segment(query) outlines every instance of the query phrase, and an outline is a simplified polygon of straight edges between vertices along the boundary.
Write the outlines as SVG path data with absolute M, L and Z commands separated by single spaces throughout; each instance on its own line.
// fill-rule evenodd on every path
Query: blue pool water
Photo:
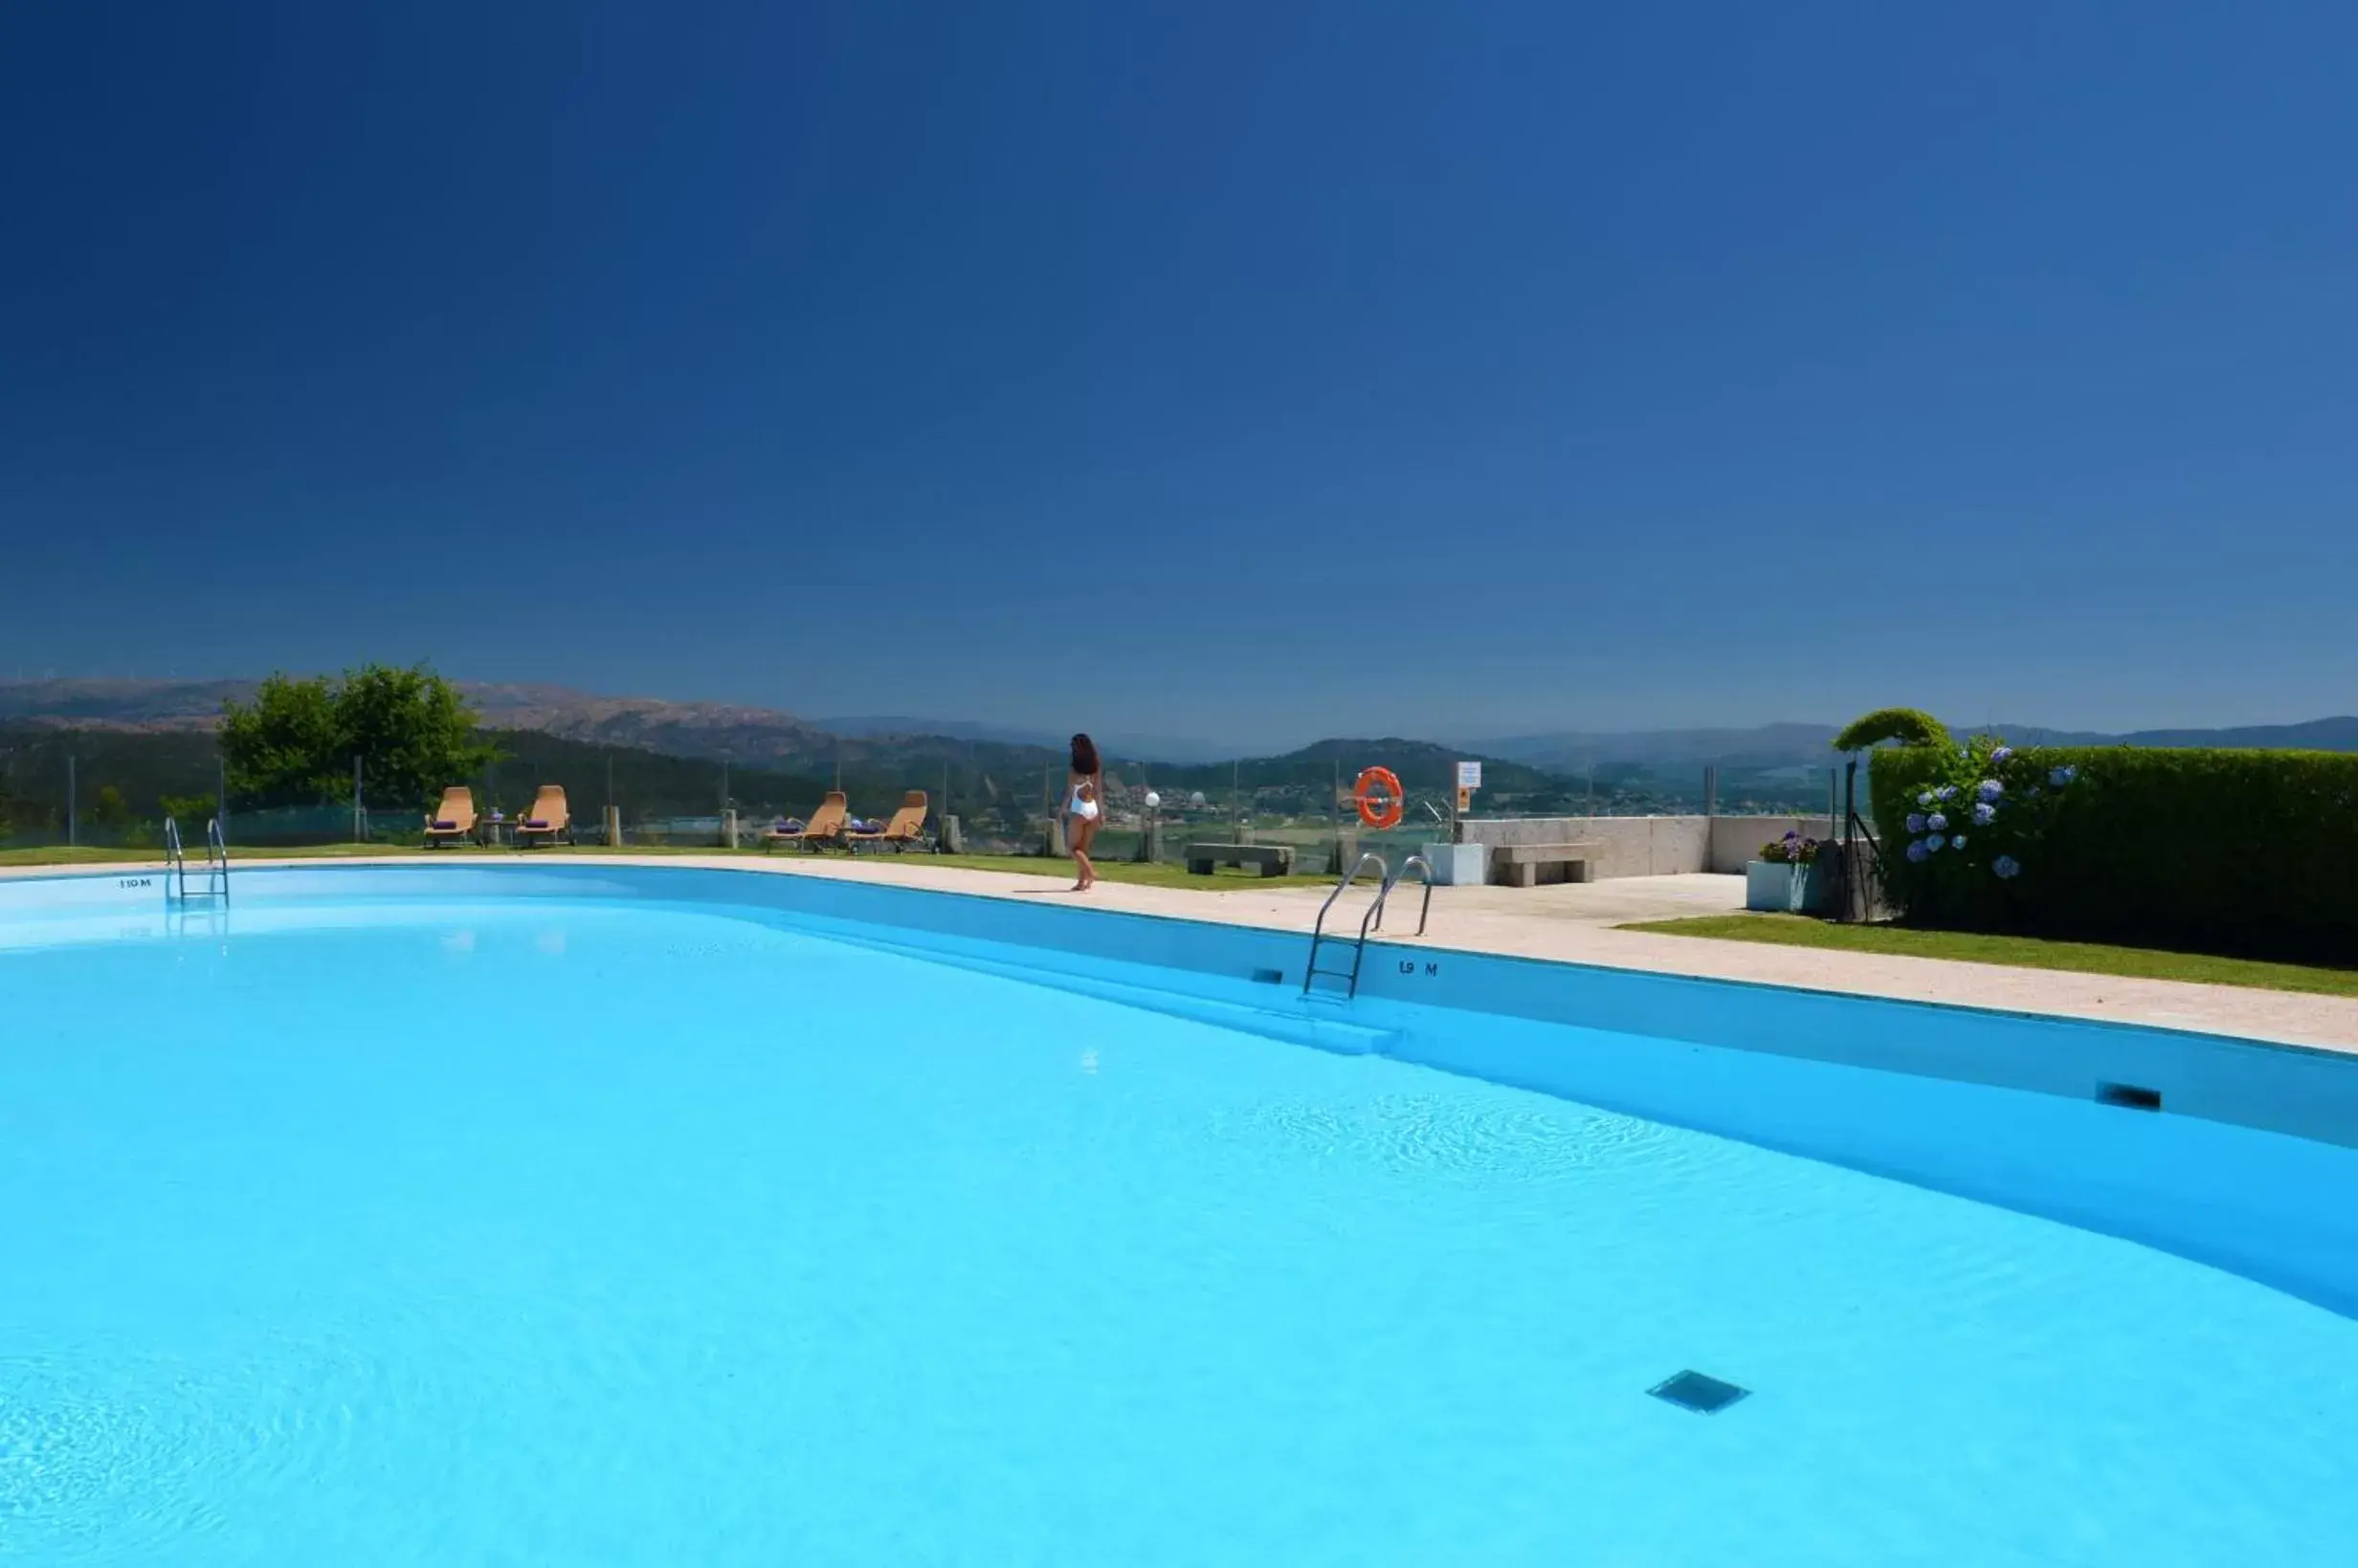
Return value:
M 2338 1564 L 2358 1537 L 2358 1320 L 2297 1295 L 2161 1248 L 1853 1169 L 1390 1058 L 1335 1051 L 802 929 L 790 916 L 646 899 L 317 896 L 192 926 L 0 941 L 0 1561 L 152 1564 Z M 1645 1392 L 1686 1368 L 1753 1390 L 1721 1415 L 1691 1415 Z M 2156 1117 L 2189 1160 L 2232 1161 L 2270 1135 Z M 2351 1150 L 2302 1145 L 2326 1180 L 2347 1180 Z

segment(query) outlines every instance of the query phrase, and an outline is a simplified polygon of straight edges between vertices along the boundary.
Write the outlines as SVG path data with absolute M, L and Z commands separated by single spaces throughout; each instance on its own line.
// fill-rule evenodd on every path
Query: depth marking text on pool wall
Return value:
M 1398 963 L 1398 972 L 1403 975 L 1413 975 L 1418 973 L 1418 962 L 1413 960 L 1400 960 Z M 1422 974 L 1427 977 L 1437 976 L 1438 968 L 1437 961 L 1427 961 L 1422 964 Z

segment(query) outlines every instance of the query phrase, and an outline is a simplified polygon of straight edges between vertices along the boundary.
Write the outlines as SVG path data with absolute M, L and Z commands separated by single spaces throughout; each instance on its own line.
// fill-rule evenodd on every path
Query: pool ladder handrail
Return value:
M 1429 920 L 1433 868 L 1422 854 L 1410 854 L 1395 872 L 1383 855 L 1371 850 L 1362 852 L 1324 901 L 1317 917 L 1305 966 L 1302 993 L 1310 996 L 1316 979 L 1321 976 L 1346 981 L 1346 999 L 1354 998 L 1364 961 L 1364 951 L 1371 932 L 1381 931 L 1382 919 L 1390 891 L 1412 868 L 1419 870 L 1423 892 L 1416 936 L 1423 937 Z M 1325 937 L 1323 924 L 1337 900 L 1356 880 L 1362 869 L 1372 861 L 1380 872 L 1375 896 L 1365 913 L 1356 938 Z M 1318 960 L 1323 944 L 1348 942 L 1351 948 L 1350 969 L 1320 969 Z
M 1390 890 L 1413 868 L 1419 872 L 1419 879 L 1422 889 L 1418 924 L 1415 935 L 1420 938 L 1425 934 L 1430 913 L 1431 894 L 1433 886 L 1433 869 L 1428 859 L 1420 853 L 1412 853 L 1404 859 L 1398 872 L 1392 874 L 1383 891 L 1387 899 Z M 1377 929 L 1381 928 L 1381 910 L 1378 911 Z
M 202 886 L 193 895 L 189 888 L 188 867 L 181 835 L 174 818 L 167 816 L 165 822 L 165 845 L 167 856 L 167 900 L 188 901 L 191 896 L 216 898 L 226 905 L 229 898 L 229 865 L 224 835 L 217 816 L 208 821 Z

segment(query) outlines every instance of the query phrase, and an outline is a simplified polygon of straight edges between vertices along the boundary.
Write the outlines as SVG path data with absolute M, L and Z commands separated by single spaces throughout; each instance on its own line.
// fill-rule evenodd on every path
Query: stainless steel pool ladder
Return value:
M 1371 932 L 1379 931 L 1390 892 L 1411 869 L 1417 869 L 1424 891 L 1416 935 L 1424 935 L 1430 912 L 1432 867 L 1420 853 L 1408 856 L 1395 873 L 1384 857 L 1373 851 L 1362 851 L 1323 903 L 1316 921 L 1304 973 L 1303 995 L 1311 995 L 1316 979 L 1323 977 L 1345 982 L 1345 999 L 1354 998 L 1364 960 L 1364 951 Z M 1363 868 L 1372 861 L 1381 877 L 1374 896 L 1364 915 L 1357 936 L 1324 936 L 1324 921 L 1342 894 L 1353 884 Z M 1319 962 L 1322 948 L 1327 945 L 1349 946 L 1351 962 L 1347 970 L 1339 967 L 1321 969 Z
M 229 899 L 229 866 L 224 836 L 217 817 L 209 820 L 204 860 L 197 887 L 191 889 L 188 865 L 176 821 L 168 816 L 165 823 L 165 839 L 167 862 L 166 887 L 167 901 L 187 902 L 192 898 L 216 899 L 225 906 Z

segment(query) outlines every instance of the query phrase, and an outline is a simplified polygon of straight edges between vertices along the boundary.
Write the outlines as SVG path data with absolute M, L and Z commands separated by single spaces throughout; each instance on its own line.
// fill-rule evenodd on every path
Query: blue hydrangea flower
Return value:
M 1924 860 L 1929 852 L 1924 840 L 1917 839 L 1910 842 L 1905 852 L 1909 861 L 1920 863 Z
M 1937 798 L 1942 801 L 1946 801 L 1954 797 L 1957 792 L 1955 786 L 1946 784 L 1939 787 L 1935 792 Z
M 1996 806 L 1987 802 L 1975 805 L 1972 814 L 1973 823 L 1977 826 L 1988 826 L 1993 821 L 1996 813 Z
M 1921 813 L 1909 813 L 1905 820 L 1906 830 L 1911 834 L 1921 834 L 1925 828 L 1925 817 Z
M 2000 855 L 1992 864 L 1992 872 L 2002 879 L 2011 879 L 2019 874 L 2021 868 L 2018 862 L 2010 856 Z
M 1942 834 L 1935 832 L 1923 841 L 1929 852 L 1936 852 L 1944 848 L 1946 841 Z
M 1933 804 L 1934 797 L 1932 792 L 1928 789 L 1921 792 L 1917 798 L 1919 805 L 1928 806 Z
M 1976 795 L 1982 802 L 1994 802 L 2004 795 L 2004 787 L 2001 782 L 1993 779 L 1989 779 L 1981 782 L 1976 788 Z
M 1968 841 L 1966 835 L 1960 833 L 1952 836 L 1948 842 L 1951 849 L 1962 850 L 1966 846 Z
M 1936 812 L 1926 818 L 1926 827 L 1936 833 L 1944 831 L 1948 828 L 1948 821 L 1944 813 Z
M 2001 745 L 1994 749 L 1991 755 L 1991 762 L 1994 764 L 2002 764 L 2012 760 L 2014 754 L 2012 747 Z
M 2050 784 L 2057 787 L 2063 787 L 2073 782 L 2077 775 L 2077 768 L 2073 765 L 2063 765 L 2052 769 L 2049 778 Z

